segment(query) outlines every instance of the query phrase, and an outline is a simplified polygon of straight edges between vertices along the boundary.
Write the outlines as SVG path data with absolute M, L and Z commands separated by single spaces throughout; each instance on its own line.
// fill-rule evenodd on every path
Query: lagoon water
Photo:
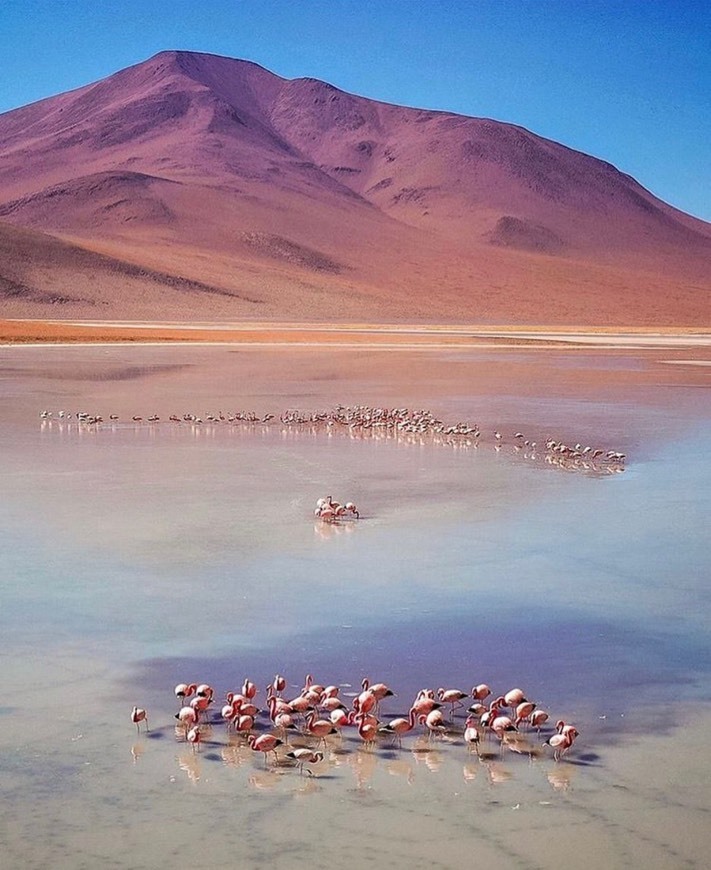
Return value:
M 695 349 L 676 355 L 646 351 L 517 350 L 360 352 L 167 347 L 0 348 L 0 624 L 4 660 L 0 726 L 3 868 L 173 868 L 178 863 L 247 867 L 324 867 L 350 860 L 377 861 L 391 867 L 451 867 L 463 861 L 495 861 L 498 867 L 703 867 L 711 847 L 709 793 L 711 655 L 709 651 L 711 468 L 708 458 L 709 382 Z M 383 718 L 402 714 L 420 687 L 520 686 L 555 718 L 575 723 L 581 735 L 567 759 L 556 764 L 538 737 L 531 760 L 486 742 L 482 761 L 454 737 L 430 742 L 415 736 L 365 752 L 352 729 L 333 739 L 311 778 L 284 764 L 268 766 L 216 721 L 198 754 L 175 737 L 173 686 L 180 681 L 210 682 L 221 698 L 249 677 L 263 689 L 277 671 L 286 675 L 294 694 L 308 673 L 350 695 L 366 676 L 394 687 Z M 479 422 L 483 433 L 479 446 L 282 426 L 168 423 L 168 414 L 329 409 L 339 402 L 430 408 L 448 422 Z M 541 444 L 547 435 L 627 452 L 624 472 L 567 471 L 544 462 L 542 451 L 515 450 L 511 433 L 519 429 Z M 359 503 L 362 519 L 332 528 L 313 521 L 313 502 L 326 493 Z M 58 410 L 120 415 L 96 428 L 59 420 Z M 128 717 L 134 703 L 148 709 L 150 732 L 138 735 Z M 491 436 L 495 427 L 506 433 L 500 451 Z M 130 418 L 160 414 L 156 425 Z

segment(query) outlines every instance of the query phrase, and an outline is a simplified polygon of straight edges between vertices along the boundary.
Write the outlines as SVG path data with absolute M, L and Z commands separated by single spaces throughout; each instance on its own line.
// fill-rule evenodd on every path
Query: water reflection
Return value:
M 554 768 L 547 771 L 546 775 L 547 779 L 551 786 L 556 791 L 567 791 L 570 789 L 575 772 L 575 767 L 570 765 L 559 765 Z
M 536 745 L 528 735 L 508 733 L 503 741 L 487 736 L 479 756 L 473 755 L 463 736 L 464 726 L 455 721 L 446 735 L 434 737 L 424 733 L 405 736 L 401 748 L 381 734 L 375 743 L 364 744 L 354 733 L 332 735 L 317 742 L 324 747 L 323 757 L 301 770 L 299 760 L 290 754 L 299 749 L 316 750 L 316 740 L 306 732 L 294 736 L 291 743 L 278 746 L 274 757 L 262 758 L 262 753 L 250 749 L 246 735 L 230 733 L 203 723 L 205 743 L 215 752 L 205 752 L 199 745 L 188 748 L 183 728 L 174 729 L 175 743 L 187 747 L 174 758 L 179 770 L 195 786 L 203 779 L 203 765 L 209 761 L 220 761 L 222 769 L 240 772 L 249 786 L 261 791 L 270 791 L 279 788 L 298 791 L 303 795 L 316 793 L 324 788 L 340 788 L 351 778 L 356 790 L 385 786 L 384 778 L 401 779 L 411 787 L 424 778 L 444 776 L 452 780 L 460 778 L 471 785 L 484 771 L 487 786 L 501 786 L 520 777 L 530 784 L 545 783 L 556 791 L 570 790 L 576 767 L 589 765 L 578 752 L 557 762 L 543 751 L 543 737 Z M 146 748 L 146 741 L 137 740 L 131 746 L 130 752 L 133 765 L 143 758 Z M 166 744 L 165 755 L 173 755 Z
M 207 423 L 194 415 L 177 416 L 170 422 L 151 421 L 138 417 L 129 422 L 107 421 L 99 415 L 86 415 L 80 419 L 41 418 L 40 433 L 51 433 L 67 438 L 81 438 L 129 431 L 152 440 L 161 435 L 172 437 L 187 437 L 193 440 L 215 439 L 219 435 L 246 438 L 268 438 L 277 434 L 282 442 L 291 443 L 339 439 L 358 442 L 387 443 L 407 448 L 445 447 L 454 451 L 476 451 L 481 447 L 537 466 L 597 476 L 622 473 L 625 469 L 625 455 L 606 448 L 579 445 L 569 446 L 549 437 L 540 445 L 517 432 L 504 437 L 498 430 L 493 439 L 482 437 L 479 427 L 460 424 L 438 430 L 427 426 L 423 429 L 408 429 L 395 426 L 359 426 L 318 422 L 291 423 L 227 420 L 221 421 L 213 415 L 207 415 Z
M 430 357 L 421 384 L 408 379 L 407 390 L 467 418 L 483 414 L 501 423 L 502 443 L 493 443 L 493 424 L 475 436 L 268 423 L 146 420 L 156 406 L 218 404 L 250 380 L 235 375 L 248 356 L 232 355 L 236 365 L 219 374 L 211 362 L 196 380 L 166 378 L 145 398 L 144 420 L 130 420 L 138 393 L 68 383 L 60 399 L 36 373 L 2 385 L 0 543 L 3 554 L 0 628 L 8 661 L 6 688 L 18 702 L 3 715 L 3 783 L 9 794 L 3 855 L 12 866 L 160 864 L 159 855 L 144 855 L 156 830 L 182 846 L 175 853 L 191 864 L 203 861 L 205 837 L 234 825 L 235 795 L 244 786 L 255 809 L 243 831 L 267 846 L 277 868 L 323 864 L 319 835 L 327 827 L 342 850 L 364 837 L 390 866 L 461 865 L 472 856 L 519 866 L 572 866 L 581 834 L 593 845 L 601 866 L 614 866 L 623 845 L 625 866 L 705 866 L 708 820 L 708 727 L 669 737 L 675 719 L 708 694 L 708 522 L 711 486 L 705 436 L 709 420 L 700 385 L 654 391 L 640 398 L 576 382 L 563 403 L 542 384 L 540 395 L 527 399 L 512 385 L 487 398 L 473 391 L 473 380 L 430 382 Z M 405 698 L 421 684 L 470 686 L 473 678 L 529 687 L 538 701 L 581 722 L 584 743 L 559 764 L 526 748 L 484 740 L 479 761 L 459 737 L 451 743 L 404 738 L 402 751 L 389 742 L 364 751 L 352 729 L 329 741 L 326 759 L 310 778 L 287 762 L 270 765 L 218 725 L 200 751 L 172 739 L 173 697 L 159 694 L 187 674 L 210 674 L 218 685 L 233 685 L 235 671 L 273 675 L 275 666 L 331 674 L 336 682 L 377 669 Z M 372 513 L 360 526 L 312 529 L 312 499 L 341 485 Z M 331 400 L 332 380 L 293 379 L 257 386 L 243 401 L 286 405 L 285 389 L 321 405 Z M 609 470 L 601 487 L 585 446 L 600 437 L 628 445 L 635 462 L 624 475 Z M 172 723 L 137 739 L 127 717 L 137 687 L 148 694 L 151 717 Z M 99 425 L 49 417 L 36 426 L 37 407 L 48 402 L 105 413 Z M 574 432 L 589 432 L 576 464 L 544 450 L 549 427 L 575 449 Z M 40 730 L 49 691 L 66 712 L 49 734 Z M 211 837 L 213 863 L 234 861 L 235 839 Z M 193 804 L 186 820 L 183 794 L 196 789 L 209 798 Z M 95 777 L 81 762 L 100 758 L 107 776 Z M 352 384 L 354 395 L 373 395 L 376 380 Z M 283 847 L 297 828 L 304 841 L 300 852 Z M 71 354 L 97 362 L 102 351 L 73 349 Z M 57 363 L 53 351 L 37 351 L 47 371 Z M 659 707 L 673 685 L 675 715 Z M 515 430 L 502 420 L 525 426 L 524 443 L 514 443 Z M 103 710 L 121 697 L 122 709 L 109 719 Z M 511 825 L 513 805 L 535 810 L 518 816 Z M 122 419 L 110 421 L 104 409 L 119 408 Z M 448 359 L 434 367 L 449 379 Z M 394 849 L 391 830 L 405 832 Z M 398 382 L 376 395 L 398 392 Z
M 406 737 L 402 749 L 380 739 L 376 745 L 365 745 L 351 734 L 327 738 L 322 760 L 310 765 L 307 772 L 301 772 L 298 761 L 287 755 L 298 748 L 316 749 L 315 741 L 306 734 L 297 735 L 291 744 L 278 747 L 276 757 L 264 761 L 261 753 L 252 751 L 243 735 L 212 734 L 209 746 L 220 751 L 210 753 L 195 747 L 187 748 L 183 731 L 176 730 L 175 740 L 186 749 L 175 755 L 165 743 L 165 757 L 172 756 L 179 771 L 194 787 L 204 780 L 204 764 L 217 761 L 224 770 L 240 774 L 244 783 L 258 791 L 285 790 L 301 796 L 314 795 L 326 789 L 334 795 L 351 781 L 355 790 L 387 789 L 387 780 L 400 780 L 409 787 L 424 785 L 432 777 L 443 777 L 453 785 L 459 780 L 471 785 L 479 780 L 488 787 L 499 787 L 518 780 L 530 787 L 547 786 L 555 791 L 571 790 L 576 768 L 587 766 L 580 756 L 572 755 L 558 763 L 531 747 L 530 753 L 509 752 L 491 740 L 479 757 L 473 756 L 464 740 L 451 733 L 445 737 L 432 738 L 424 733 Z M 130 754 L 134 766 L 144 757 L 146 741 L 136 741 L 131 745 Z M 160 767 L 160 758 L 153 756 L 153 770 Z
M 179 770 L 186 774 L 188 779 L 193 785 L 197 785 L 201 778 L 202 768 L 202 762 L 198 753 L 191 750 L 180 754 L 176 758 Z

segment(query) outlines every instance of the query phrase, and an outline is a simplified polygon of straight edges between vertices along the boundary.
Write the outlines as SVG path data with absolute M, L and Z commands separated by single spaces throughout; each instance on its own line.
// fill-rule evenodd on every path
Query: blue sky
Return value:
M 0 0 L 0 112 L 92 82 L 165 49 L 176 48 L 210 52 L 254 61 L 284 77 L 314 76 L 356 94 L 399 104 L 452 111 L 511 122 L 617 165 L 666 202 L 711 221 L 711 4 L 706 0 L 345 0 L 93 0 Z

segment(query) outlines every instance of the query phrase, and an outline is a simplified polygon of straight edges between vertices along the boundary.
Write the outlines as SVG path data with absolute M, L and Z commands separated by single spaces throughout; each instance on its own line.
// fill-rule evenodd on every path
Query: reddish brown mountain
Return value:
M 269 319 L 707 325 L 711 308 L 711 225 L 671 208 L 609 164 L 505 123 L 390 105 L 351 95 L 314 79 L 285 80 L 252 63 L 190 52 L 166 52 L 94 84 L 0 115 L 0 297 L 7 316 L 182 319 Z

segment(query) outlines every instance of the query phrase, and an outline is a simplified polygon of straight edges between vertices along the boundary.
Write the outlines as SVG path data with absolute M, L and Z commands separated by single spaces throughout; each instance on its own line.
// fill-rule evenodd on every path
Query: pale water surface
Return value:
M 711 477 L 707 440 L 711 405 L 701 366 L 686 381 L 683 357 L 671 368 L 651 352 L 502 351 L 400 353 L 392 372 L 390 357 L 317 351 L 239 351 L 222 348 L 0 348 L 0 622 L 4 662 L 0 724 L 3 868 L 172 868 L 176 865 L 322 867 L 355 859 L 395 867 L 450 867 L 475 860 L 503 867 L 706 867 L 709 847 L 710 551 Z M 279 671 L 296 691 L 306 673 L 354 692 L 365 675 L 394 687 L 383 718 L 403 713 L 417 689 L 490 683 L 498 693 L 517 685 L 553 715 L 575 723 L 581 734 L 568 759 L 556 765 L 547 751 L 530 760 L 487 744 L 481 762 L 456 738 L 430 743 L 414 736 L 366 753 L 352 731 L 332 741 L 315 777 L 301 776 L 286 764 L 270 768 L 216 723 L 199 755 L 175 738 L 173 685 L 182 681 L 208 681 L 223 695 L 248 676 L 262 687 Z M 131 415 L 328 408 L 340 401 L 430 408 L 449 421 L 479 421 L 484 434 L 479 448 L 282 427 L 132 423 Z M 511 444 L 516 428 L 542 443 L 547 435 L 627 451 L 627 469 L 619 474 L 568 473 Z M 326 493 L 359 502 L 362 519 L 335 529 L 313 523 L 313 503 Z M 58 409 L 120 414 L 120 423 L 95 429 L 57 421 Z M 134 703 L 148 708 L 151 731 L 138 737 L 128 717 Z M 497 426 L 507 435 L 499 452 L 490 434 Z

